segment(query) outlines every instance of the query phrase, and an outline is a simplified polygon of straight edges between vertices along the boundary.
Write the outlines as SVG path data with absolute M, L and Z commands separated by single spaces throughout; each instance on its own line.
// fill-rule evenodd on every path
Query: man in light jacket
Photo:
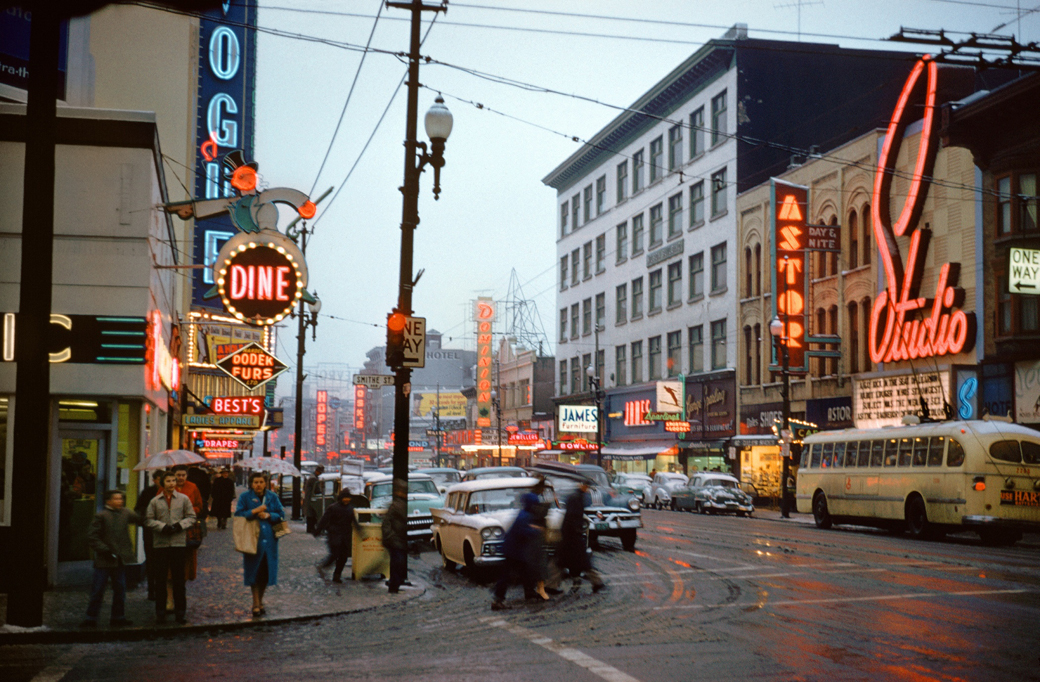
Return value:
M 125 508 L 124 494 L 118 490 L 109 490 L 104 495 L 104 508 L 95 516 L 87 535 L 89 544 L 94 556 L 94 576 L 90 600 L 83 627 L 96 627 L 107 584 L 110 579 L 113 587 L 113 598 L 110 624 L 114 627 L 126 626 L 132 623 L 125 618 L 125 566 L 136 561 L 136 553 L 130 538 L 129 523 L 141 523 L 137 514 Z
M 153 555 L 155 562 L 156 619 L 160 624 L 166 620 L 166 585 L 168 574 L 172 584 L 176 622 L 182 623 L 186 622 L 185 566 L 187 552 L 186 541 L 186 531 L 194 525 L 196 516 L 190 498 L 176 490 L 177 478 L 173 472 L 166 472 L 162 479 L 162 491 L 149 503 L 146 514 L 148 527 L 153 531 Z

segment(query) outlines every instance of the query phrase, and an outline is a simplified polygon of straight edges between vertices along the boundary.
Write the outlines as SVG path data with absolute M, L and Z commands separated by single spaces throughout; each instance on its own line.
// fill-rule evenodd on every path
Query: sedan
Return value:
M 640 499 L 644 499 L 644 493 L 646 489 L 650 487 L 652 481 L 649 475 L 636 473 L 621 473 L 617 477 L 611 486 L 620 494 L 628 496 L 634 496 Z
M 686 486 L 690 480 L 686 475 L 676 472 L 657 472 L 649 488 L 644 491 L 644 505 L 651 506 L 659 509 L 672 507 L 672 492 Z
M 739 516 L 751 516 L 754 510 L 751 497 L 740 488 L 739 483 L 733 476 L 719 473 L 694 474 L 688 487 L 677 490 L 673 493 L 673 501 L 676 509 L 694 511 L 704 514 L 711 513 L 733 513 Z

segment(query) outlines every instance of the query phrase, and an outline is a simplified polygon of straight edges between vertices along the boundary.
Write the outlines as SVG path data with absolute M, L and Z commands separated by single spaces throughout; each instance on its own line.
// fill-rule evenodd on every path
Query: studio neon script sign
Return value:
M 964 289 L 957 286 L 960 272 L 960 263 L 944 263 L 940 269 L 933 299 L 918 296 L 931 230 L 918 228 L 918 222 L 926 200 L 929 178 L 933 169 L 936 153 L 935 116 L 938 66 L 927 54 L 916 63 L 902 90 L 887 131 L 880 155 L 874 184 L 872 213 L 874 229 L 887 282 L 887 288 L 878 295 L 871 312 L 868 344 L 872 363 L 891 362 L 955 354 L 970 350 L 974 346 L 976 323 L 975 315 L 961 309 L 965 296 Z M 918 153 L 905 202 L 894 225 L 890 216 L 890 196 L 892 173 L 908 121 L 923 92 L 924 117 Z M 905 272 L 896 238 L 907 235 L 911 238 Z

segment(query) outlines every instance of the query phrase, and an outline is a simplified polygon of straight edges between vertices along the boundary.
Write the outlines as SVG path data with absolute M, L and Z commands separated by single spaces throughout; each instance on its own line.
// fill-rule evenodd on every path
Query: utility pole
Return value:
M 302 463 L 301 451 L 302 447 L 303 395 L 303 384 L 306 376 L 303 372 L 303 362 L 305 351 L 306 318 L 303 299 L 301 298 L 298 305 L 298 343 L 296 368 L 294 442 L 293 447 L 293 465 L 299 470 Z M 292 520 L 299 520 L 301 516 L 301 481 L 299 477 L 294 476 L 292 487 Z M 301 251 L 305 257 L 308 238 L 308 233 L 306 221 L 299 233 Z

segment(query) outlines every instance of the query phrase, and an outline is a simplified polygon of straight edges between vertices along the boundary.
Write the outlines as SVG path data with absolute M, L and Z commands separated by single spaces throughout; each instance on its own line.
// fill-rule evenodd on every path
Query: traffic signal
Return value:
M 392 314 L 388 314 L 387 327 L 386 362 L 387 366 L 393 368 L 398 368 L 402 366 L 404 362 L 404 346 L 405 328 L 407 319 L 405 315 L 395 310 Z

